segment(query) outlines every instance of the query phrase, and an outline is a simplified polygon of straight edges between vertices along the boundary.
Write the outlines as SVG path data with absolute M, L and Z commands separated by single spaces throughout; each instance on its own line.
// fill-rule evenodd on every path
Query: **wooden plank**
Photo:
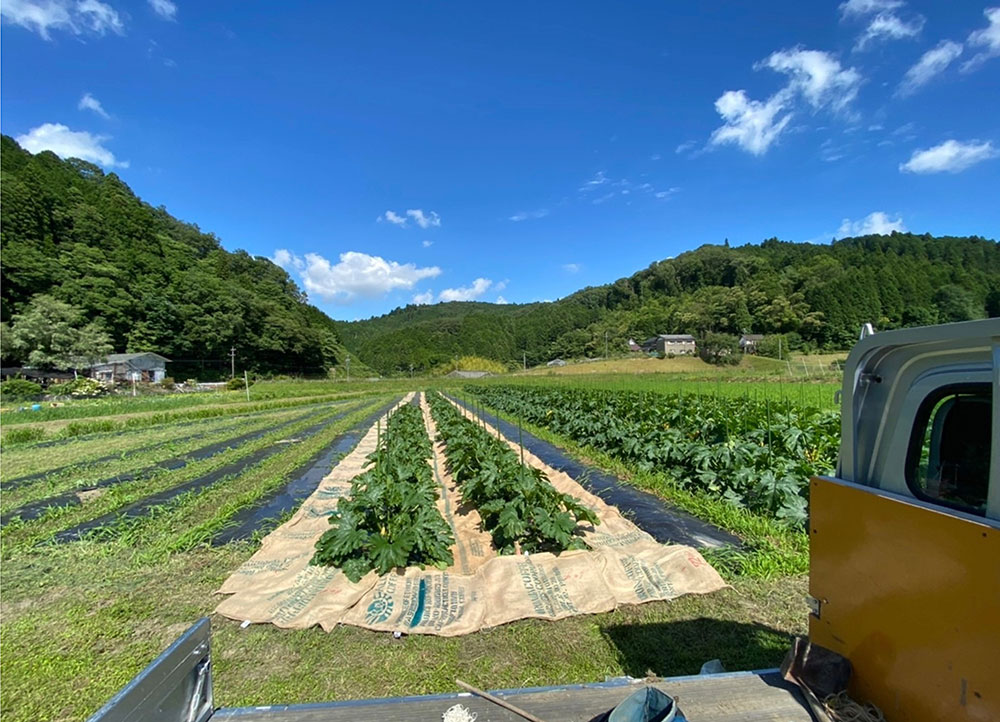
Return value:
M 653 684 L 676 698 L 685 719 L 691 722 L 811 722 L 812 718 L 795 688 L 783 681 L 776 671 L 671 678 Z M 219 709 L 211 722 L 383 722 L 387 721 L 412 722 L 440 719 L 444 711 L 456 704 L 462 704 L 485 722 L 523 722 L 522 718 L 487 701 L 464 693 L 417 697 L 362 700 L 323 704 Z M 639 681 L 632 683 L 611 683 L 493 692 L 548 722 L 592 722 L 646 683 Z

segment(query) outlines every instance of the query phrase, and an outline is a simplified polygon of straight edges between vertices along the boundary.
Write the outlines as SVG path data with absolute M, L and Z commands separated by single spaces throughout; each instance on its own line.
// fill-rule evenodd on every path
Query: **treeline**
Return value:
M 708 245 L 662 262 L 608 285 L 587 288 L 554 303 L 502 306 L 479 303 L 452 303 L 401 308 L 381 317 L 337 326 L 344 343 L 384 373 L 403 370 L 411 363 L 419 371 L 468 353 L 517 365 L 525 358 L 530 366 L 552 359 L 603 355 L 606 341 L 612 353 L 623 350 L 629 337 L 640 341 L 659 333 L 783 334 L 791 349 L 842 350 L 853 344 L 863 323 L 872 322 L 878 330 L 950 322 L 1000 315 L 1000 244 L 980 237 L 936 237 L 906 233 L 848 238 L 824 245 L 765 240 L 762 244 L 737 247 Z
M 45 293 L 81 309 L 87 319 L 99 319 L 110 336 L 115 352 L 154 351 L 173 360 L 168 372 L 176 376 L 220 374 L 228 370 L 230 349 L 235 346 L 239 367 L 266 372 L 320 374 L 344 356 L 332 319 L 313 307 L 285 271 L 265 259 L 224 251 L 216 237 L 139 200 L 119 177 L 78 159 L 62 160 L 49 151 L 33 155 L 20 148 L 14 140 L 3 135 L 0 222 L 2 250 L 2 321 L 26 310 L 32 297 Z M 4 366 L 24 360 L 4 358 Z

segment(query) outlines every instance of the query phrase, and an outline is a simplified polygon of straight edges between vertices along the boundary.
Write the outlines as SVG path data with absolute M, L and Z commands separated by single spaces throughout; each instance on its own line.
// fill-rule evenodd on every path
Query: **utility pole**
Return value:
M 412 363 L 408 365 L 409 366 L 410 377 L 412 380 L 414 367 Z
M 783 360 L 782 359 L 782 338 L 780 334 L 778 338 L 778 343 L 779 361 Z
M 526 350 L 525 350 L 521 353 L 523 353 L 523 370 L 527 371 L 526 370 Z
M 605 331 L 605 360 L 609 359 L 608 358 L 608 331 Z
M 350 357 L 348 354 L 346 357 L 346 381 L 349 382 L 350 380 Z
M 235 378 L 235 348 L 233 345 L 230 352 L 231 360 L 231 378 Z

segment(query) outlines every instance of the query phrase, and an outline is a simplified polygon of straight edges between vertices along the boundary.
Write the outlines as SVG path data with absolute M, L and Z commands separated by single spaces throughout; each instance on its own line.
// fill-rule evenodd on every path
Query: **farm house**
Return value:
M 694 355 L 696 352 L 696 341 L 694 337 L 688 334 L 660 334 L 656 336 L 646 340 L 642 345 L 643 350 L 650 352 L 655 352 L 663 354 L 685 354 Z
M 96 364 L 90 369 L 90 377 L 103 382 L 127 382 L 134 381 L 158 383 L 166 377 L 166 364 L 170 360 L 160 355 L 152 352 L 110 354 L 104 362 Z

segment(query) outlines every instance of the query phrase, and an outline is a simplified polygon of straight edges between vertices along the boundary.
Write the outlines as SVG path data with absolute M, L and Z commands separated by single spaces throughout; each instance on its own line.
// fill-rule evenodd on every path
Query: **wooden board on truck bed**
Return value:
M 676 699 L 685 720 L 696 722 L 809 722 L 811 718 L 797 689 L 783 680 L 777 670 L 757 671 L 670 678 L 652 683 Z M 459 703 L 476 714 L 478 722 L 523 722 L 522 718 L 483 699 L 464 693 L 376 699 L 301 705 L 278 705 L 267 707 L 222 708 L 211 717 L 212 722 L 398 722 L 437 721 L 448 708 Z M 548 722 L 588 722 L 601 719 L 606 712 L 645 684 L 645 680 L 619 680 L 603 683 L 499 691 L 493 693 Z

